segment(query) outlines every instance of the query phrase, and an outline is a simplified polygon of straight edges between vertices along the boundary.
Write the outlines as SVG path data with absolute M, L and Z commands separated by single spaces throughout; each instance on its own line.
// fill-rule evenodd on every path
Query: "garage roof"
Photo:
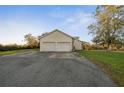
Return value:
M 50 34 L 52 34 L 53 32 L 57 32 L 56 31 L 61 33 L 73 39 L 79 40 L 75 38 L 61 31 L 57 29 L 54 30 L 40 37 L 40 39 L 41 39 L 49 35 Z M 81 42 L 83 41 L 78 40 Z

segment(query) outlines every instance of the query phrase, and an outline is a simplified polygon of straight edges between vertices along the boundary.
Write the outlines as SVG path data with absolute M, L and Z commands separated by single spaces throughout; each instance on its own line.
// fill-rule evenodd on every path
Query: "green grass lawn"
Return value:
M 2 55 L 6 55 L 19 53 L 28 51 L 37 50 L 39 49 L 20 49 L 22 50 L 18 50 L 6 51 L 0 51 L 0 57 Z
M 111 77 L 109 78 L 112 78 L 115 83 L 116 83 L 120 86 L 124 86 L 124 52 L 113 52 L 97 51 L 79 51 L 78 54 L 79 52 L 80 56 L 83 56 L 90 60 L 101 68 L 103 68 L 101 69 Z

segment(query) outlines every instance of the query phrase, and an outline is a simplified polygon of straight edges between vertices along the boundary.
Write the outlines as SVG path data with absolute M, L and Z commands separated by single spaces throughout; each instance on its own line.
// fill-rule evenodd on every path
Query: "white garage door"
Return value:
M 42 51 L 57 51 L 55 52 L 59 51 L 57 52 L 62 51 L 72 51 L 72 43 L 70 42 L 44 42 L 42 45 L 42 49 L 41 47 Z

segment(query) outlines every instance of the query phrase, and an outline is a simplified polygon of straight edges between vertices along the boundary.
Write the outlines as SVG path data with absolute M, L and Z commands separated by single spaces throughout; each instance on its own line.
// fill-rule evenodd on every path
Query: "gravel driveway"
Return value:
M 98 68 L 86 59 L 77 57 L 74 53 L 42 53 L 35 51 L 29 51 L 31 52 L 27 52 L 19 54 L 13 55 L 1 56 L 0 59 L 0 86 L 2 87 L 6 86 L 15 87 L 36 87 L 34 86 L 43 87 L 68 87 L 81 87 L 85 86 L 88 87 L 93 86 L 91 87 L 104 86 L 104 87 L 111 86 L 116 86 L 108 77 L 107 75 L 106 75 Z

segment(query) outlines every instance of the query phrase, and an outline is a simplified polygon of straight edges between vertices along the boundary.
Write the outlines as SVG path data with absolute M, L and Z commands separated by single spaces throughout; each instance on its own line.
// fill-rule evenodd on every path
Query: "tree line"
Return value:
M 13 50 L 26 49 L 30 49 L 39 48 L 39 36 L 34 36 L 31 34 L 26 34 L 24 37 L 24 39 L 26 43 L 27 44 L 20 45 L 14 44 L 4 45 L 0 44 L 0 51 L 8 51 Z

